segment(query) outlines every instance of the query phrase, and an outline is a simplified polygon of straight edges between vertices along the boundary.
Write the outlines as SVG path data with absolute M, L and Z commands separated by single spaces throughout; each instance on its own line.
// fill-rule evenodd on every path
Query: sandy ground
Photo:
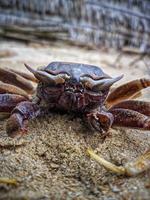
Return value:
M 19 200 L 37 199 L 41 200 L 54 199 L 64 199 L 84 200 L 88 199 L 95 200 L 99 199 L 108 200 L 117 200 L 121 199 L 126 200 L 146 200 L 150 199 L 150 170 L 136 177 L 130 178 L 113 175 L 87 156 L 86 151 L 89 146 L 95 149 L 97 153 L 101 153 L 105 158 L 116 164 L 120 165 L 132 160 L 150 148 L 150 136 L 149 132 L 143 132 L 138 130 L 120 129 L 110 129 L 108 137 L 104 141 L 100 134 L 87 129 L 81 119 L 71 115 L 63 115 L 50 113 L 49 116 L 31 121 L 29 124 L 29 134 L 20 139 L 11 139 L 6 135 L 4 126 L 6 121 L 0 121 L 0 177 L 6 177 L 18 179 L 18 186 L 0 184 L 0 199 L 6 200 L 10 199 Z M 119 53 L 114 51 L 90 50 L 83 48 L 67 46 L 62 43 L 53 43 L 48 46 L 44 46 L 36 44 L 24 44 L 7 41 L 0 41 L 0 67 L 10 67 L 25 70 L 23 64 L 25 62 L 35 67 L 46 65 L 52 61 L 70 61 L 88 63 L 103 66 L 104 71 L 113 76 L 122 74 L 126 75 L 120 83 L 140 77 L 149 76 L 147 67 L 142 60 L 130 66 L 133 61 L 139 56 L 137 55 L 124 55 L 120 62 L 114 63 Z M 150 89 L 144 91 L 142 99 L 149 100 Z M 149 58 L 144 58 L 147 63 Z

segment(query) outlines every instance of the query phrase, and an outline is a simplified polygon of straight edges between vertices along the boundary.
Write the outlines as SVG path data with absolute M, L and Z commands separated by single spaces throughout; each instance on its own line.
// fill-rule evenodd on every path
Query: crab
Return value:
M 26 68 L 32 73 L 28 74 L 11 69 L 6 69 L 0 68 L 0 108 L 1 118 L 9 117 L 6 123 L 6 131 L 9 137 L 13 137 L 27 133 L 27 125 L 29 120 L 45 114 L 52 111 L 57 111 L 72 112 L 76 113 L 83 118 L 86 123 L 93 129 L 106 136 L 110 127 L 118 126 L 146 130 L 150 130 L 150 103 L 141 101 L 133 100 L 141 94 L 141 90 L 150 86 L 150 79 L 140 79 L 134 80 L 115 88 L 111 89 L 112 85 L 121 79 L 123 75 L 113 78 L 102 71 L 100 67 L 84 64 L 64 62 L 53 62 L 45 67 L 41 67 L 36 70 L 25 63 Z M 134 170 L 130 170 L 130 166 L 126 167 L 131 171 L 129 175 L 135 175 L 147 169 L 150 165 L 150 153 L 149 151 L 138 160 L 138 165 L 134 165 Z M 101 164 L 105 166 L 109 170 L 113 168 L 115 172 L 119 170 L 115 166 L 111 167 L 103 158 Z M 89 153 L 93 158 L 97 158 L 91 150 Z M 35 88 L 31 82 L 37 83 L 37 88 Z

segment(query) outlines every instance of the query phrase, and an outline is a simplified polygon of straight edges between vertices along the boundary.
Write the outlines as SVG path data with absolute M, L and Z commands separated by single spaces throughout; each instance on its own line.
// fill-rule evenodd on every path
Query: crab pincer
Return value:
M 29 101 L 24 101 L 20 103 L 13 109 L 13 110 L 10 117 L 7 121 L 6 126 L 6 130 L 8 134 L 10 137 L 14 137 L 18 135 L 23 135 L 27 133 L 27 129 L 28 121 L 29 119 L 33 119 L 39 115 L 40 113 L 40 109 L 38 105 L 33 103 Z
M 99 131 L 104 134 L 104 133 L 108 134 L 107 133 L 109 129 L 112 125 L 114 118 L 112 114 L 111 113 L 102 111 L 103 112 L 95 112 L 91 113 L 93 112 L 87 114 L 86 116 L 86 120 L 87 120 L 89 126 L 93 129 Z

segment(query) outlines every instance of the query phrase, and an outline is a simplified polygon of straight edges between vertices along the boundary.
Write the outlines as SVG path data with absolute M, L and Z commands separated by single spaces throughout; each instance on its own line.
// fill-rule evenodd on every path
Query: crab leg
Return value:
M 21 102 L 26 100 L 28 99 L 24 97 L 19 95 L 11 94 L 0 94 L 0 112 L 11 112 L 16 105 Z
M 106 105 L 108 106 L 106 107 L 110 107 L 122 101 L 127 99 L 131 99 L 135 97 L 136 97 L 136 96 L 141 90 L 150 86 L 150 79 L 137 79 L 122 85 L 113 90 L 109 95 L 107 99 Z
M 0 120 L 5 120 L 3 119 L 9 118 L 10 114 L 9 112 L 3 112 L 1 113 L 0 111 Z
M 20 95 L 14 94 L 10 94 L 6 93 L 8 94 L 0 94 L 0 120 L 4 119 L 9 117 L 11 112 L 15 106 L 19 103 L 28 99 L 29 98 Z
M 138 98 L 142 96 L 142 92 L 141 91 L 137 93 L 130 98 L 130 99 L 134 99 Z
M 20 88 L 10 84 L 4 83 L 0 81 L 0 94 L 10 93 L 11 94 L 17 94 L 25 97 L 28 98 L 28 94 L 23 90 Z
M 20 103 L 14 108 L 10 117 L 7 121 L 6 126 L 6 130 L 8 134 L 10 137 L 14 137 L 18 135 L 22 135 L 26 133 L 27 131 L 27 124 L 29 119 L 32 119 L 37 117 L 40 113 L 40 107 L 36 104 L 29 101 L 24 101 Z
M 117 104 L 112 107 L 111 108 L 110 110 L 118 108 L 129 109 L 129 110 L 133 110 L 145 115 L 150 116 L 150 102 L 139 101 L 135 100 L 125 100 L 127 101 L 123 101 Z
M 24 90 L 27 92 L 31 94 L 32 92 L 33 94 L 34 89 L 33 85 L 26 79 L 21 76 L 20 75 L 6 69 L 4 69 L 0 68 L 0 80 L 4 82 L 5 83 L 11 84 L 23 89 Z
M 113 126 L 126 127 L 137 129 L 148 130 L 150 130 L 150 117 L 147 116 L 136 111 L 122 108 L 116 108 L 114 109 L 110 109 L 109 112 L 111 112 L 113 115 L 114 119 Z
M 89 149 L 88 148 L 87 152 L 90 156 L 91 158 L 95 160 L 103 166 L 108 170 L 116 174 L 121 175 L 131 176 L 135 176 L 149 169 L 150 169 L 150 150 L 146 152 L 146 153 L 142 155 L 134 161 L 128 163 L 124 165 L 126 166 L 117 166 L 106 160 L 101 156 L 99 156 L 96 154 L 95 154 L 93 150 Z

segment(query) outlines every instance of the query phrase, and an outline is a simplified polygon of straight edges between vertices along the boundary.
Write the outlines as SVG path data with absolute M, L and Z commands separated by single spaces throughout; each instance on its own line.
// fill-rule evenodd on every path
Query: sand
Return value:
M 91 131 L 87 128 L 80 118 L 78 118 L 73 115 L 54 113 L 50 113 L 49 116 L 33 120 L 29 124 L 29 134 L 19 139 L 12 139 L 7 136 L 5 130 L 5 124 L 6 120 L 0 122 L 0 177 L 14 178 L 18 181 L 18 185 L 12 185 L 0 184 L 0 199 L 27 200 L 34 199 L 36 200 L 59 199 L 87 200 L 85 199 L 95 200 L 99 199 L 106 200 L 138 200 L 145 200 L 150 198 L 150 171 L 145 172 L 140 175 L 131 178 L 115 175 L 107 171 L 94 161 L 89 158 L 86 152 L 87 148 L 92 147 L 98 154 L 102 154 L 104 158 L 118 165 L 122 165 L 134 159 L 150 148 L 150 132 L 146 131 L 123 129 L 124 128 L 110 129 L 107 137 L 103 139 L 100 133 Z M 120 62 L 114 63 L 119 53 L 113 50 L 90 50 L 85 48 L 70 46 L 60 43 L 52 43 L 49 45 L 41 45 L 33 43 L 25 44 L 8 41 L 1 41 L 0 50 L 0 67 L 11 67 L 24 71 L 24 62 L 36 67 L 46 65 L 53 61 L 67 61 L 88 63 L 102 66 L 105 72 L 113 76 L 125 74 L 124 78 L 119 84 L 136 78 L 149 76 L 149 72 L 143 60 L 140 60 L 130 67 L 129 65 L 139 56 L 134 54 L 124 54 Z M 150 96 L 150 90 L 146 88 L 141 99 L 148 100 Z M 149 57 L 145 57 L 145 62 L 149 62 Z

